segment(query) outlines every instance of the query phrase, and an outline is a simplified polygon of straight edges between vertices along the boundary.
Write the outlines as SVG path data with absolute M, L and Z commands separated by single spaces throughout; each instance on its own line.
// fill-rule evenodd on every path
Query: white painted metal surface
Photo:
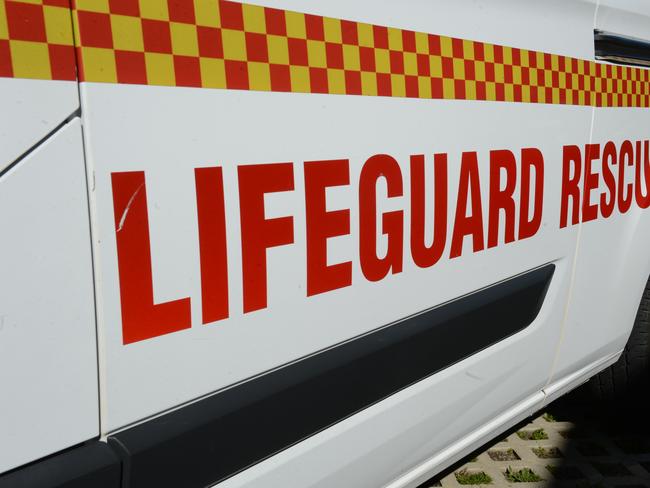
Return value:
M 648 109 L 604 109 L 556 104 L 500 103 L 203 89 L 99 83 L 80 84 L 84 141 L 77 118 L 0 178 L 0 386 L 0 472 L 95 436 L 110 434 L 317 351 L 552 261 L 557 267 L 542 310 L 529 328 L 380 402 L 220 484 L 226 488 L 281 486 L 319 487 L 411 487 L 445 467 L 614 359 L 625 343 L 650 266 L 650 224 L 645 211 L 633 207 L 627 214 L 560 228 L 563 146 L 647 139 L 650 116 Z M 383 0 L 308 2 L 297 0 L 258 0 L 261 5 L 592 59 L 594 28 L 648 39 L 649 14 L 645 6 L 633 0 L 617 6 L 613 1 L 457 0 L 394 2 Z M 487 228 L 490 150 L 507 149 L 517 156 L 527 147 L 539 148 L 545 161 L 543 215 L 540 231 L 531 238 L 505 244 L 503 224 L 499 225 L 499 246 L 473 253 L 471 238 L 465 238 L 461 257 L 449 257 L 462 151 L 478 151 L 482 210 Z M 116 241 L 143 186 L 135 189 L 123 214 L 115 215 L 112 173 L 144 171 L 155 305 L 185 298 L 191 301 L 191 328 L 145 340 L 124 344 Z M 268 249 L 268 307 L 244 313 L 238 168 L 250 165 L 290 162 L 294 189 L 265 195 L 265 218 L 292 217 L 293 243 Z M 352 262 L 352 285 L 308 298 L 306 278 L 306 227 L 304 161 L 349 159 L 350 184 L 327 190 L 327 210 L 350 209 L 350 234 L 328 239 L 328 263 Z M 383 181 L 378 187 L 378 212 L 403 211 L 403 270 L 374 283 L 365 278 L 359 263 L 359 182 L 362 165 L 375 154 L 389 154 L 398 161 L 404 184 L 403 196 L 389 198 Z M 0 79 L 0 102 L 12 117 L 0 117 L 0 171 L 78 108 L 76 83 Z M 229 317 L 203 325 L 195 168 L 223 167 L 227 232 Z M 424 154 L 428 163 L 439 152 L 449 153 L 448 238 L 442 259 L 432 268 L 417 268 L 410 256 L 410 155 Z M 387 238 L 378 233 L 379 254 L 386 252 Z M 521 186 L 519 176 L 514 195 L 518 202 Z M 429 165 L 426 176 L 429 185 L 434 177 Z M 434 227 L 428 214 L 427 236 Z M 95 337 L 95 298 L 98 324 Z
M 98 413 L 96 342 L 88 216 L 80 121 L 75 119 L 0 178 L 0 346 L 0 472 L 74 445 L 98 435 Z
M 79 106 L 78 87 L 76 82 L 70 81 L 34 80 L 5 78 L 0 78 L 0 172 L 27 150 L 43 138 L 77 110 Z

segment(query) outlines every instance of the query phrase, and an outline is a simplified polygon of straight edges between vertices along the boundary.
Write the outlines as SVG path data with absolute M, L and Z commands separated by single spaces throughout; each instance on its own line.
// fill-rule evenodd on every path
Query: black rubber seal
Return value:
M 0 488 L 120 488 L 121 478 L 121 464 L 115 452 L 104 442 L 94 441 L 86 445 L 73 448 L 0 476 Z
M 228 477 L 457 362 L 524 329 L 535 319 L 541 307 L 555 267 L 550 264 L 367 334 L 220 392 L 212 396 L 109 437 L 109 442 L 121 455 L 124 461 L 124 488 L 204 488 Z
M 620 35 L 598 30 L 594 30 L 595 51 L 596 59 L 600 59 L 620 64 L 639 66 L 650 66 L 650 41 L 627 37 Z

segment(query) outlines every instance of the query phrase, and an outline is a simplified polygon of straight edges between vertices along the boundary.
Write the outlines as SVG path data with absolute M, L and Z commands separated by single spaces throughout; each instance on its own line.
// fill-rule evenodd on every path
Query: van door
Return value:
M 82 106 L 87 163 L 91 178 L 91 208 L 99 317 L 102 433 L 131 459 L 127 475 L 134 487 L 153 479 L 162 486 L 208 486 L 283 451 L 226 482 L 223 486 L 381 486 L 418 465 L 428 470 L 442 466 L 541 406 L 566 306 L 578 229 L 560 227 L 563 146 L 588 142 L 592 110 L 582 88 L 567 81 L 590 60 L 594 6 L 584 2 L 409 2 L 370 1 L 309 3 L 287 0 L 270 2 L 122 2 L 95 8 L 78 7 Z
M 554 374 L 554 379 L 598 361 L 604 366 L 615 361 L 628 340 L 644 287 L 650 275 L 650 256 L 647 251 L 650 227 L 646 209 L 650 204 L 650 150 L 649 145 L 650 109 L 650 8 L 641 2 L 624 1 L 620 2 L 601 1 L 595 18 L 594 35 L 596 62 L 591 76 L 600 88 L 600 96 L 594 100 L 595 110 L 590 144 L 574 148 L 574 157 L 566 161 L 567 169 L 578 176 L 572 184 L 574 189 L 569 206 L 571 214 L 567 221 L 568 226 L 581 227 L 573 297 L 566 324 L 566 330 Z M 608 388 L 615 388 L 614 384 L 608 382 Z M 576 198 L 582 199 L 576 206 Z

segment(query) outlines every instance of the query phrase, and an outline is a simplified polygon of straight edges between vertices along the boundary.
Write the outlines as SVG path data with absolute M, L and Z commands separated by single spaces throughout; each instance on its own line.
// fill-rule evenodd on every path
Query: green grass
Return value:
M 466 468 L 454 473 L 459 484 L 464 485 L 470 485 L 489 484 L 493 482 L 490 476 L 483 472 L 467 472 Z
M 538 447 L 532 449 L 536 456 L 543 459 L 556 458 L 561 458 L 562 456 L 561 452 L 558 448 L 552 447 L 548 448 L 542 447 Z
M 535 482 L 543 480 L 540 476 L 535 473 L 532 469 L 528 468 L 522 468 L 518 470 L 513 469 L 512 467 L 508 467 L 504 474 L 504 475 L 509 482 Z
M 517 434 L 521 440 L 544 440 L 548 439 L 548 434 L 543 430 L 545 429 L 541 428 L 533 431 L 518 431 Z
M 551 414 L 547 412 L 543 414 L 543 419 L 547 421 L 548 422 L 555 422 L 557 421 L 555 417 Z

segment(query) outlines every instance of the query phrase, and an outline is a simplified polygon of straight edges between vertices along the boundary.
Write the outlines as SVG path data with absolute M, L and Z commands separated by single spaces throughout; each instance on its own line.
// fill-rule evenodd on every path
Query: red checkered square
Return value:
M 192 24 L 196 24 L 193 1 L 183 0 L 167 0 L 169 16 L 170 21 L 175 22 Z M 144 0 L 149 1 L 151 0 Z
M 431 55 L 437 55 L 437 56 L 441 54 L 441 48 L 440 37 L 436 35 L 428 35 L 428 39 L 429 53 Z
M 145 52 L 160 53 L 171 53 L 172 51 L 171 36 L 169 23 L 163 21 L 147 19 L 142 19 L 141 23 L 142 27 L 144 48 Z
M 176 84 L 179 86 L 196 87 L 201 87 L 201 76 L 199 59 L 194 57 L 174 55 L 174 69 L 176 80 Z
M 446 57 L 442 57 L 442 72 L 443 78 L 450 79 L 454 79 L 453 58 Z
M 405 82 L 406 96 L 410 98 L 419 98 L 419 87 L 418 80 L 417 76 L 405 76 Z
M 359 47 L 360 59 L 360 66 L 362 71 L 374 72 L 376 70 L 375 57 L 375 53 L 373 48 L 367 47 Z
M 460 59 L 464 58 L 464 50 L 463 43 L 461 39 L 453 38 L 452 41 L 452 54 L 454 58 L 456 58 Z
M 199 55 L 202 57 L 217 58 L 223 58 L 223 43 L 220 29 L 211 27 L 197 26 L 197 35 L 199 51 Z
M 288 41 L 289 61 L 290 65 L 301 66 L 308 66 L 308 51 L 307 44 L 306 40 L 301 39 L 289 38 Z
M 350 95 L 361 95 L 362 91 L 361 74 L 357 71 L 346 70 L 344 73 L 345 81 L 346 93 Z
M 437 99 L 442 99 L 444 96 L 443 84 L 443 80 L 440 78 L 432 78 L 431 80 L 431 84 L 432 98 Z
M 499 45 L 495 45 L 493 49 L 494 53 L 494 62 L 502 64 L 504 62 L 503 51 L 503 47 Z
M 417 54 L 418 76 L 430 76 L 430 65 L 429 56 L 426 54 Z
M 129 0 L 109 0 L 109 9 L 112 14 L 127 15 L 125 16 L 140 17 L 139 7 L 139 3 L 137 1 Z
M 110 18 L 109 14 L 84 11 L 77 12 L 82 47 L 113 48 L 112 32 Z
M 306 35 L 309 40 L 317 40 L 324 41 L 324 32 L 323 17 L 313 15 L 305 14 Z
M 462 80 L 454 80 L 454 94 L 456 99 L 466 99 L 466 93 L 465 82 Z
M 411 31 L 405 30 L 402 33 L 402 42 L 404 51 L 409 52 L 416 52 L 416 47 L 415 32 Z
M 464 63 L 465 80 L 474 80 L 476 79 L 475 70 L 475 64 L 473 61 L 469 60 L 465 60 Z M 511 76 L 512 78 L 512 68 L 510 67 Z
M 273 91 L 284 92 L 290 92 L 291 88 L 290 69 L 288 65 L 271 64 L 269 68 L 270 68 L 270 72 L 271 88 Z
M 486 86 L 486 82 L 482 81 L 477 81 L 476 84 L 476 95 L 478 100 L 483 100 L 483 101 L 487 99 Z
M 10 50 L 9 41 L 0 39 L 0 77 L 13 77 L 12 59 Z
M 229 89 L 242 89 L 246 90 L 249 89 L 248 71 L 246 62 L 240 61 L 224 60 L 226 79 L 226 84 Z
M 323 68 L 309 68 L 310 80 L 310 88 L 313 93 L 327 93 L 329 89 L 328 79 L 327 74 L 327 70 Z
M 227 1 L 219 0 L 219 6 L 221 18 L 221 26 L 224 28 L 243 31 L 244 29 L 243 14 L 242 4 Z
M 266 29 L 268 34 L 272 35 L 285 36 L 287 35 L 285 14 L 282 10 L 271 8 L 265 8 L 265 15 Z
M 330 68 L 342 69 L 344 66 L 344 62 L 342 45 L 328 42 L 326 44 L 326 54 L 327 66 Z
M 245 34 L 247 54 L 247 58 L 249 61 L 260 62 L 268 62 L 269 60 L 267 42 L 265 34 L 246 32 Z
M 145 60 L 144 53 L 127 51 L 115 50 L 115 59 L 118 82 L 122 83 L 141 84 L 146 84 L 147 82 Z
M 343 20 L 341 22 L 342 40 L 344 44 L 358 45 L 359 41 L 358 40 L 357 23 L 349 21 Z
M 378 26 L 373 26 L 373 30 L 374 46 L 375 48 L 384 49 L 388 49 L 388 31 L 386 27 Z
M 478 61 L 484 61 L 485 59 L 484 45 L 482 43 L 476 42 L 474 44 L 474 59 Z
M 377 92 L 379 96 L 392 96 L 392 87 L 391 78 L 390 74 L 383 73 L 379 73 L 375 76 L 377 76 Z
M 389 51 L 390 67 L 391 73 L 396 74 L 404 74 L 404 57 L 402 52 L 398 51 L 393 51 Z
M 69 46 L 49 44 L 48 47 L 52 78 L 56 80 L 65 80 L 74 81 L 76 78 L 76 63 L 74 47 Z M 2 57 L 0 53 L 0 58 Z
M 33 4 L 22 3 L 11 1 L 6 1 L 5 6 L 10 39 L 37 42 L 46 42 L 47 40 L 42 6 Z

